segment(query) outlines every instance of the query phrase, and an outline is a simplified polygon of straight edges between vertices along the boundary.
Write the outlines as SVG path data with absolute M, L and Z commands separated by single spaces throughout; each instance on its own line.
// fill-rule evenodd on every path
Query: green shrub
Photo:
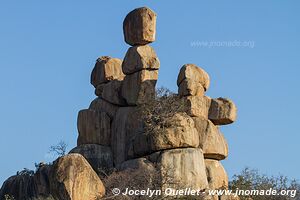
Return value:
M 271 188 L 277 191 L 288 190 L 293 191 L 297 191 L 296 196 L 294 197 L 290 196 L 294 194 L 287 196 L 278 195 L 270 196 L 262 196 L 256 195 L 244 196 L 240 196 L 240 199 L 243 200 L 249 199 L 249 196 L 253 200 L 292 200 L 292 199 L 296 200 L 300 200 L 300 195 L 298 194 L 300 190 L 300 184 L 295 180 L 291 180 L 286 177 L 281 175 L 279 176 L 272 176 L 270 177 L 264 174 L 260 174 L 258 170 L 248 169 L 250 168 L 245 168 L 240 174 L 234 175 L 232 180 L 229 183 L 229 188 L 233 190 L 268 190 Z

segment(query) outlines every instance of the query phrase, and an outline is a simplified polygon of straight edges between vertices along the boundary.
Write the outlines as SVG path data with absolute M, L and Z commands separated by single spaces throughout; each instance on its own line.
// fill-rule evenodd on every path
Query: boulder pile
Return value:
M 158 77 L 160 63 L 155 51 L 149 44 L 155 41 L 156 33 L 156 13 L 145 6 L 131 11 L 125 18 L 123 24 L 124 40 L 130 46 L 123 60 L 107 56 L 102 56 L 98 58 L 92 71 L 90 81 L 94 88 L 97 98 L 92 101 L 88 109 L 81 110 L 78 114 L 77 124 L 78 132 L 77 147 L 71 150 L 69 155 L 61 158 L 52 166 L 47 175 L 54 184 L 44 188 L 42 193 L 51 194 L 59 199 L 79 199 L 78 195 L 82 194 L 81 199 L 93 199 L 103 196 L 105 190 L 100 179 L 96 177 L 96 172 L 113 169 L 124 170 L 130 169 L 135 170 L 157 170 L 161 176 L 161 188 L 186 188 L 206 190 L 207 189 L 228 188 L 228 177 L 220 161 L 228 157 L 228 145 L 218 126 L 233 123 L 236 119 L 236 107 L 231 100 L 224 98 L 213 99 L 204 95 L 209 88 L 210 82 L 209 75 L 201 68 L 193 64 L 186 64 L 182 66 L 177 78 L 178 92 L 177 96 L 184 102 L 184 111 L 175 113 L 166 120 L 163 131 L 158 132 L 146 130 L 141 116 L 137 114 L 141 107 L 156 98 L 155 88 Z M 10 192 L 11 184 L 15 184 L 17 178 L 13 178 L 3 185 L 1 191 Z M 42 180 L 38 172 L 32 179 Z M 88 197 L 84 194 L 95 194 Z M 80 178 L 81 182 L 77 184 Z
M 162 174 L 162 187 L 176 187 L 180 188 L 187 187 L 195 189 L 211 189 L 226 188 L 228 184 L 228 177 L 220 161 L 228 157 L 228 145 L 218 126 L 233 123 L 236 119 L 236 107 L 231 100 L 224 98 L 212 99 L 204 95 L 210 84 L 209 75 L 201 68 L 193 64 L 186 64 L 182 66 L 177 79 L 178 94 L 185 104 L 185 112 L 176 113 L 166 121 L 167 125 L 163 132 L 148 132 L 144 129 L 144 125 L 136 111 L 139 107 L 155 98 L 155 88 L 160 64 L 154 49 L 148 44 L 155 41 L 156 26 L 156 15 L 151 9 L 143 7 L 131 11 L 126 17 L 123 23 L 123 28 L 125 41 L 131 46 L 128 50 L 123 60 L 103 56 L 97 60 L 91 76 L 91 82 L 95 89 L 95 93 L 98 97 L 93 101 L 88 109 L 80 111 L 78 117 L 78 146 L 72 152 L 82 153 L 95 169 L 104 169 L 113 167 L 122 170 L 130 168 L 137 169 L 141 168 L 150 170 L 156 168 Z M 167 182 L 172 179 L 172 183 Z

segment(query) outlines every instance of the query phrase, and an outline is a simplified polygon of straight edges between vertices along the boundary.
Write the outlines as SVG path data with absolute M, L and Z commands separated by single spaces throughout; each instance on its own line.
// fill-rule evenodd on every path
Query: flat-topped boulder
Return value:
M 96 88 L 99 84 L 105 83 L 111 80 L 123 80 L 124 76 L 121 65 L 122 65 L 122 60 L 121 60 L 117 58 L 112 58 L 108 56 L 103 56 L 98 58 L 91 74 L 91 78 L 90 81 L 92 85 Z
M 134 10 L 129 13 L 128 13 L 123 22 L 123 28 L 124 38 L 126 43 L 132 46 L 137 45 L 144 45 L 152 42 L 155 41 L 156 33 L 156 13 L 149 8 L 145 7 L 141 7 L 141 8 L 134 9 Z
M 230 99 L 226 98 L 220 98 L 214 99 L 211 100 L 211 103 L 209 111 L 209 118 L 214 124 L 219 125 L 224 125 L 233 123 L 236 120 L 237 116 L 237 109 L 234 103 Z
M 151 46 L 147 45 L 140 45 L 138 46 L 130 47 L 127 52 L 123 61 L 122 65 L 122 69 L 124 74 L 131 74 L 135 72 L 137 72 L 144 69 L 153 70 L 158 70 L 160 66 L 160 63 L 158 58 L 154 50 Z
M 133 139 L 131 145 L 133 146 L 128 150 L 132 150 L 133 154 L 128 156 L 135 157 L 148 155 L 154 152 L 163 150 L 179 148 L 183 148 L 192 147 L 197 148 L 199 145 L 199 138 L 197 130 L 195 127 L 193 119 L 185 113 L 177 113 L 165 121 L 164 127 L 155 127 L 152 132 L 139 134 Z

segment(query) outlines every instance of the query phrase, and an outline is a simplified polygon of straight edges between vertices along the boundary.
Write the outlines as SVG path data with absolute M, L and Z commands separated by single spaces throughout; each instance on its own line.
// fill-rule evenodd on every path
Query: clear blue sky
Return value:
M 212 97 L 230 97 L 238 105 L 238 119 L 236 123 L 222 128 L 229 144 L 230 155 L 224 163 L 230 177 L 246 166 L 253 167 L 271 175 L 281 173 L 290 177 L 300 179 L 300 168 L 299 149 L 300 135 L 298 127 L 300 108 L 299 78 L 300 70 L 300 11 L 300 2 L 295 0 L 279 1 L 280 0 L 226 1 L 148 1 L 138 0 L 104 1 L 95 0 L 83 1 L 65 0 L 37 1 L 0 1 L 0 89 L 1 93 L 0 104 L 0 147 L 1 157 L 0 184 L 8 177 L 24 167 L 33 168 L 35 162 L 50 161 L 47 153 L 50 146 L 62 140 L 66 141 L 70 148 L 75 147 L 77 137 L 76 120 L 78 111 L 87 107 L 95 97 L 93 88 L 89 81 L 91 71 L 97 57 L 103 55 L 123 58 L 129 46 L 123 41 L 122 22 L 127 13 L 137 7 L 148 6 L 157 12 L 157 41 L 151 45 L 156 49 L 161 62 L 161 66 L 158 86 L 165 86 L 175 91 L 177 75 L 181 66 L 186 63 L 194 63 L 203 67 L 211 76 L 211 86 L 207 94 Z M 254 48 L 244 47 L 215 46 L 210 48 L 202 46 L 192 47 L 192 41 L 217 42 L 254 41 Z

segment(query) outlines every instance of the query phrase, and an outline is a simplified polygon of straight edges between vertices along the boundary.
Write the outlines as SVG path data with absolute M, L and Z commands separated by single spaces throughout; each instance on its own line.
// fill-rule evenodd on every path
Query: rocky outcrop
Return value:
M 19 174 L 8 179 L 3 185 L 0 192 L 0 199 L 5 194 L 12 194 L 18 199 L 26 200 L 30 198 L 39 196 L 52 197 L 58 200 L 95 200 L 104 196 L 105 189 L 96 172 L 116 169 L 121 171 L 128 170 L 138 170 L 159 174 L 159 187 L 163 189 L 169 187 L 180 189 L 187 188 L 204 190 L 228 187 L 228 178 L 224 169 L 220 162 L 228 156 L 228 145 L 218 126 L 233 123 L 236 119 L 237 108 L 232 101 L 226 98 L 219 98 L 215 99 L 205 96 L 205 92 L 209 89 L 210 77 L 203 69 L 194 64 L 186 64 L 182 66 L 177 78 L 178 94 L 161 96 L 157 95 L 155 88 L 160 67 L 160 63 L 155 51 L 148 43 L 155 41 L 156 25 L 156 14 L 149 8 L 143 7 L 131 11 L 126 17 L 123 23 L 124 40 L 131 46 L 122 60 L 106 56 L 98 58 L 92 71 L 90 81 L 94 88 L 97 98 L 92 101 L 89 108 L 79 111 L 77 121 L 78 135 L 77 146 L 70 151 L 69 155 L 59 158 L 50 166 L 41 166 L 35 174 Z M 176 109 L 172 108 L 172 101 L 168 102 L 167 108 L 156 102 L 169 98 L 176 102 Z M 157 106 L 155 112 L 151 109 L 144 113 L 146 106 Z M 228 197 L 221 197 L 214 197 L 214 199 L 228 199 Z M 161 111 L 165 111 L 166 115 L 161 115 Z
M 180 188 L 187 187 L 204 190 L 209 188 L 214 189 L 228 186 L 228 179 L 225 171 L 220 162 L 228 156 L 228 145 L 218 126 L 234 122 L 236 117 L 236 108 L 232 101 L 225 98 L 213 99 L 204 95 L 210 85 L 210 78 L 206 71 L 194 64 L 187 64 L 183 65 L 177 77 L 178 93 L 178 102 L 182 108 L 175 112 L 170 109 L 170 113 L 161 123 L 155 124 L 155 119 L 151 119 L 151 129 L 140 111 L 157 97 L 155 89 L 160 63 L 155 51 L 149 44 L 155 40 L 155 34 L 156 14 L 148 8 L 138 8 L 128 14 L 123 23 L 123 28 L 125 41 L 132 46 L 128 49 L 123 61 L 104 57 L 97 61 L 92 74 L 91 82 L 96 89 L 95 93 L 98 97 L 93 101 L 88 110 L 80 111 L 78 119 L 79 129 L 78 146 L 70 152 L 77 152 L 83 155 L 95 169 L 103 166 L 125 170 L 159 171 L 162 188 L 169 186 Z M 154 113 L 146 113 L 150 116 Z M 157 117 L 153 114 L 152 118 Z
M 91 200 L 96 200 L 105 195 L 105 189 L 103 183 L 86 160 L 79 154 L 70 154 L 59 158 L 51 165 L 47 165 L 41 164 L 36 172 L 37 173 L 29 172 L 23 172 L 6 180 L 0 191 L 0 199 L 4 199 L 4 195 L 11 195 L 17 200 L 46 199 L 46 198 L 58 200 L 80 200 L 84 199 Z
M 33 176 L 32 176 L 28 174 L 23 174 L 25 175 L 16 175 L 9 178 L 4 182 L 0 191 L 0 200 L 5 199 L 4 196 L 7 195 L 12 195 L 15 199 L 19 200 L 24 199 L 28 199 L 28 197 L 32 197 L 36 195 L 37 193 L 35 188 L 35 184 L 33 180 Z

